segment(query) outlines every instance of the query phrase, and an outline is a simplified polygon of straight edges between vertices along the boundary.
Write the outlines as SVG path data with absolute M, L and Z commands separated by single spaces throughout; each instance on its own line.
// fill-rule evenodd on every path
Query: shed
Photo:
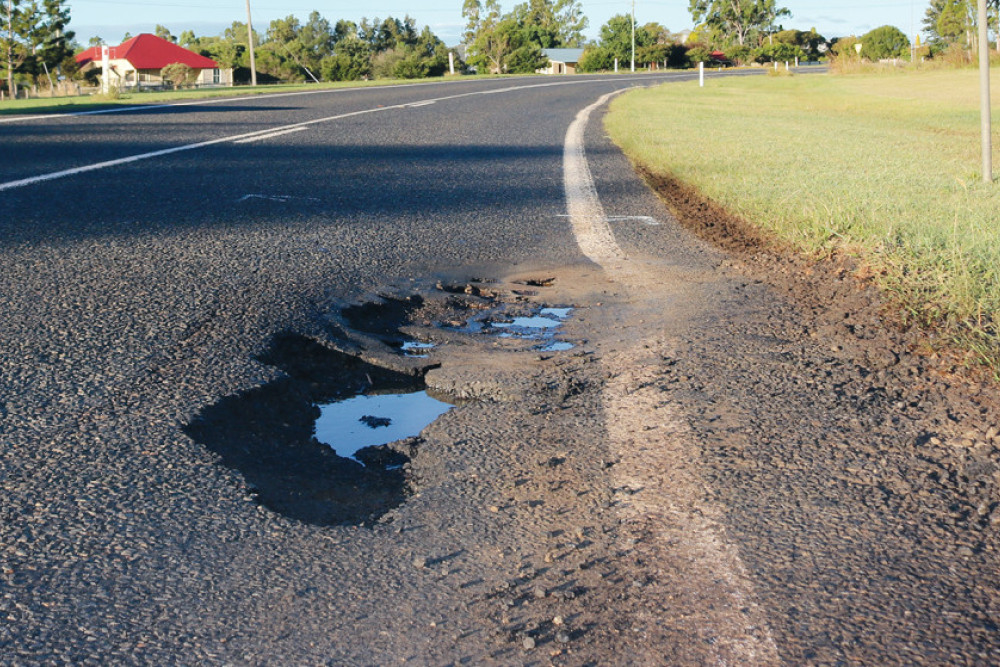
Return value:
M 577 66 L 584 52 L 583 48 L 554 48 L 552 49 L 543 49 L 542 53 L 549 61 L 548 66 L 538 72 L 548 74 L 576 74 Z

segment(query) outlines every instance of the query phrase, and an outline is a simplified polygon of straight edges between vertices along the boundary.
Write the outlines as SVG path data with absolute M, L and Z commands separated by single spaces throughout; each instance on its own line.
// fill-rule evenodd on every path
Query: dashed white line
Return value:
M 275 131 L 264 134 L 242 139 L 235 140 L 233 143 L 241 144 L 265 140 L 303 131 L 307 129 L 306 127 L 294 127 L 279 131 Z

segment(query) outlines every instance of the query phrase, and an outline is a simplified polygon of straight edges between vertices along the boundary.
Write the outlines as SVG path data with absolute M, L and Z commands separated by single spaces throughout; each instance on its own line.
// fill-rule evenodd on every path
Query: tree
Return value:
M 173 36 L 168 28 L 164 26 L 157 24 L 154 29 L 154 33 L 156 36 L 171 42 L 173 43 L 177 43 L 177 37 Z
M 54 85 L 51 72 L 58 69 L 72 53 L 70 44 L 75 34 L 67 29 L 70 18 L 69 10 L 63 0 L 5 0 L 3 7 L 4 24 L 0 42 L 8 90 L 13 91 L 17 72 L 30 79 L 37 85 L 42 76 Z
M 73 32 L 66 29 L 70 20 L 69 9 L 63 5 L 62 0 L 43 0 L 40 5 L 36 0 L 28 4 L 26 14 L 27 24 L 22 37 L 27 53 L 22 70 L 31 77 L 36 85 L 43 79 L 48 81 L 50 86 L 55 87 L 51 73 L 58 68 L 73 53 L 70 43 L 74 36 Z
M 357 80 L 368 76 L 371 72 L 371 53 L 370 46 L 364 42 L 355 34 L 348 34 L 337 42 L 334 55 L 323 60 L 321 67 L 322 78 L 327 81 Z
M 828 41 L 813 28 L 809 32 L 797 30 L 784 30 L 774 34 L 772 39 L 776 43 L 788 44 L 799 47 L 804 52 L 804 56 L 812 60 L 819 60 L 826 47 Z
M 21 0 L 6 0 L 4 10 L 5 25 L 3 35 L 0 39 L 0 47 L 2 47 L 6 72 L 7 88 L 10 94 L 14 95 L 14 78 L 15 72 L 24 63 L 28 53 L 21 39 L 30 22 Z
M 797 58 L 802 58 L 806 55 L 803 49 L 797 45 L 783 42 L 775 41 L 776 42 L 764 44 L 755 51 L 756 61 L 760 63 L 775 62 L 789 62 L 793 61 Z
M 600 29 L 600 46 L 608 50 L 612 59 L 617 57 L 620 62 L 631 61 L 632 51 L 632 35 L 633 25 L 631 16 L 621 14 L 611 17 Z M 648 32 L 645 28 L 635 24 L 635 45 L 637 50 L 643 47 L 650 46 L 656 42 L 656 36 Z
M 444 43 L 426 26 L 414 43 L 410 44 L 400 42 L 397 46 L 377 54 L 372 60 L 372 72 L 377 76 L 404 79 L 409 79 L 443 75 L 448 66 L 448 50 Z
M 910 41 L 904 33 L 894 26 L 885 25 L 868 32 L 861 38 L 862 48 L 861 56 L 873 60 L 877 60 L 900 57 L 909 51 Z
M 194 50 L 198 49 L 200 45 L 200 41 L 191 30 L 185 30 L 180 35 L 178 39 L 178 44 L 183 47 L 189 49 Z
M 623 14 L 612 16 L 600 29 L 598 44 L 587 47 L 578 66 L 581 71 L 596 71 L 613 69 L 616 57 L 620 63 L 631 62 L 632 53 L 632 36 L 633 24 L 631 16 Z M 637 62 L 643 62 L 641 55 L 645 48 L 655 45 L 658 37 L 648 30 L 646 26 L 635 25 L 635 39 Z
M 691 66 L 687 56 L 689 50 L 685 45 L 677 43 L 654 43 L 654 44 L 637 49 L 637 61 L 645 64 L 652 63 L 664 64 L 666 68 L 685 68 Z
M 776 7 L 775 0 L 690 0 L 689 10 L 695 24 L 704 24 L 719 34 L 727 44 L 745 45 L 753 38 L 769 32 L 776 18 L 792 15 L 788 9 Z

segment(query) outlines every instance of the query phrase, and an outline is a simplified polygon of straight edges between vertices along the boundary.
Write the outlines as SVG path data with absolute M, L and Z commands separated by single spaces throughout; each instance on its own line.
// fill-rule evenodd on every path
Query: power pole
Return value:
M 247 18 L 248 38 L 251 78 L 251 86 L 257 86 L 257 79 L 255 65 L 254 40 L 251 13 L 250 0 L 246 0 Z
M 14 87 L 14 67 L 13 62 L 14 58 L 13 49 L 14 40 L 13 29 L 13 4 L 12 0 L 8 0 L 6 5 L 7 15 L 7 34 L 8 38 L 7 51 L 5 54 L 6 59 L 8 90 L 11 99 L 16 99 Z
M 632 18 L 631 22 L 632 26 L 631 39 L 631 72 L 635 73 L 635 0 L 632 0 Z
M 990 79 L 990 72 L 987 15 L 987 0 L 978 0 L 978 41 L 981 97 L 982 170 L 983 182 L 993 183 L 992 164 L 991 115 Z

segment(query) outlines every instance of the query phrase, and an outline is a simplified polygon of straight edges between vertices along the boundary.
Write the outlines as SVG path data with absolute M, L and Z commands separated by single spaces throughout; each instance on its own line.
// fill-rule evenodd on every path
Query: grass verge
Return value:
M 616 100 L 605 122 L 610 135 L 643 171 L 691 186 L 702 196 L 747 222 L 768 241 L 817 257 L 847 254 L 856 257 L 860 272 L 875 279 L 902 309 L 905 320 L 941 329 L 1000 376 L 1000 337 L 996 328 L 1000 304 L 1000 184 L 985 184 L 980 181 L 979 96 L 977 70 L 943 70 L 900 74 L 732 78 L 712 80 L 704 89 L 684 83 L 633 92 Z M 993 77 L 994 110 L 1000 102 L 1000 76 Z

